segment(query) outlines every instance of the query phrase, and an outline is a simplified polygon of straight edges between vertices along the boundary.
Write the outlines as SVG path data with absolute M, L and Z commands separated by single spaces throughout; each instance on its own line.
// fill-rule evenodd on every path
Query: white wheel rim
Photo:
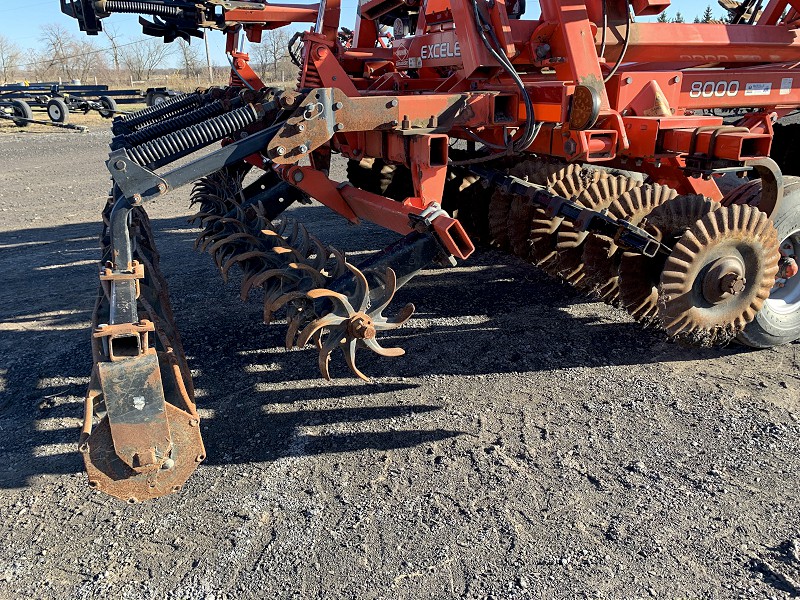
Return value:
M 765 304 L 772 311 L 778 314 L 785 315 L 792 314 L 800 309 L 800 273 L 789 279 L 776 279 L 776 285 L 771 291 L 770 295 Z M 800 263 L 800 229 L 789 235 L 780 245 L 781 255 L 784 257 L 793 258 Z

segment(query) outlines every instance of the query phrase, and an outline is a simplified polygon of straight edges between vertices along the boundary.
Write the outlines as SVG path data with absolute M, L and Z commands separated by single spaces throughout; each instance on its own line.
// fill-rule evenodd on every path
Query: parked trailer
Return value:
M 33 120 L 32 113 L 33 109 L 46 111 L 49 119 L 54 123 L 67 124 L 71 113 L 96 111 L 105 119 L 127 112 L 119 109 L 119 105 L 143 104 L 154 106 L 180 94 L 165 87 L 149 88 L 144 91 L 137 89 L 112 90 L 106 85 L 87 85 L 65 84 L 54 82 L 44 82 L 31 84 L 12 84 L 0 86 L 0 107 L 7 114 L 19 117 L 15 122 L 19 126 L 24 126 L 30 123 L 21 119 Z

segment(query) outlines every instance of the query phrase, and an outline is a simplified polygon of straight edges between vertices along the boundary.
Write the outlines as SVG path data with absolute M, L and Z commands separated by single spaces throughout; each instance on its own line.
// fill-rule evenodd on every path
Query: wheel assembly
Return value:
M 647 324 L 653 324 L 658 312 L 659 286 L 661 274 L 666 260 L 666 256 L 647 257 L 641 254 L 632 252 L 622 252 L 619 257 L 618 277 L 618 286 L 620 303 L 634 319 Z M 646 230 L 670 247 L 674 246 L 687 230 L 708 213 L 721 207 L 720 203 L 712 202 L 699 195 L 683 195 L 668 201 L 655 208 L 647 217 Z
M 12 120 L 17 127 L 26 127 L 30 125 L 30 121 L 33 120 L 33 115 L 32 110 L 29 104 L 22 100 L 12 100 L 10 104 L 13 116 L 18 118 Z
M 619 295 L 618 273 L 619 261 L 619 248 L 614 239 L 608 236 L 598 235 L 591 235 L 584 245 L 583 258 L 587 274 L 584 284 L 594 295 L 612 304 L 616 303 Z M 634 188 L 623 194 L 608 206 L 608 213 L 614 217 L 622 219 L 637 226 L 657 207 L 677 196 L 676 192 L 668 187 L 655 184 L 649 184 Z
M 800 177 L 789 176 L 784 178 L 784 197 L 776 212 L 770 216 L 776 229 L 779 242 L 779 270 L 769 296 L 758 314 L 738 335 L 738 341 L 746 345 L 757 348 L 766 348 L 791 342 L 800 338 L 800 275 L 798 275 L 798 262 L 800 258 Z M 762 180 L 756 180 L 739 188 L 723 199 L 723 205 L 741 204 L 758 207 L 762 194 Z
M 98 102 L 102 108 L 98 112 L 100 116 L 104 118 L 109 119 L 114 117 L 117 111 L 117 104 L 113 97 L 107 96 L 101 96 L 98 100 Z
M 61 98 L 53 98 L 48 101 L 47 108 L 47 113 L 50 120 L 55 123 L 64 124 L 68 123 L 69 119 L 69 109 L 66 103 Z
M 754 319 L 763 306 L 775 284 L 779 269 L 780 256 L 776 231 L 767 215 L 750 206 L 734 205 L 708 214 L 694 224 L 682 237 L 665 263 L 660 282 L 659 318 L 668 333 L 701 345 L 712 345 L 729 342 Z

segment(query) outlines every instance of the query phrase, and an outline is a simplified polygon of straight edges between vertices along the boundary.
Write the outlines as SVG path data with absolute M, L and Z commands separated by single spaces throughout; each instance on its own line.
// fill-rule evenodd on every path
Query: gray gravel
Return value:
M 196 231 L 186 227 L 188 190 L 176 193 L 150 210 L 178 322 L 195 379 L 208 458 L 180 494 L 133 506 L 89 490 L 76 447 L 83 392 L 91 369 L 88 327 L 95 289 L 98 219 L 109 183 L 103 166 L 108 134 L 14 133 L 0 134 L 0 382 L 0 598 L 410 598 L 784 598 L 800 596 L 800 374 L 797 344 L 762 352 L 690 350 L 670 345 L 611 308 L 590 302 L 509 257 L 486 251 L 456 269 L 427 272 L 398 293 L 397 305 L 414 300 L 419 314 L 386 341 L 408 351 L 400 359 L 359 358 L 369 384 L 350 377 L 341 357 L 334 357 L 332 383 L 318 379 L 315 352 L 281 350 L 282 326 L 261 326 L 259 303 L 241 304 L 236 280 L 224 286 L 210 259 L 191 250 Z M 348 251 L 377 250 L 395 237 L 373 227 L 352 228 L 318 205 L 292 210 L 318 236 Z

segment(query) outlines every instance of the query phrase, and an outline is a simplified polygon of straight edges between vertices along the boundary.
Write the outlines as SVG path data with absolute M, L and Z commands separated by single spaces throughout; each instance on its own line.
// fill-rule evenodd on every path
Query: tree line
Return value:
M 102 36 L 96 41 L 77 35 L 59 24 L 48 24 L 41 27 L 38 48 L 24 49 L 7 36 L 0 35 L 0 82 L 7 83 L 22 81 L 65 81 L 80 80 L 87 83 L 97 78 L 99 82 L 116 84 L 132 81 L 145 81 L 166 73 L 192 81 L 208 82 L 209 72 L 207 59 L 202 41 L 191 44 L 182 40 L 166 45 L 160 38 L 146 37 L 131 39 L 123 36 L 113 24 L 105 24 Z M 262 43 L 251 45 L 248 49 L 251 55 L 251 65 L 266 82 L 277 82 L 293 80 L 298 69 L 289 61 L 287 32 L 280 30 L 264 32 Z M 212 68 L 212 78 L 216 80 L 220 72 L 225 79 L 229 70 L 228 64 Z
M 695 16 L 693 23 L 725 22 L 725 19 L 715 19 L 711 6 L 708 5 L 701 16 Z M 670 18 L 667 11 L 663 11 L 656 20 L 662 23 L 686 23 L 685 19 L 681 12 L 677 11 L 674 17 Z

